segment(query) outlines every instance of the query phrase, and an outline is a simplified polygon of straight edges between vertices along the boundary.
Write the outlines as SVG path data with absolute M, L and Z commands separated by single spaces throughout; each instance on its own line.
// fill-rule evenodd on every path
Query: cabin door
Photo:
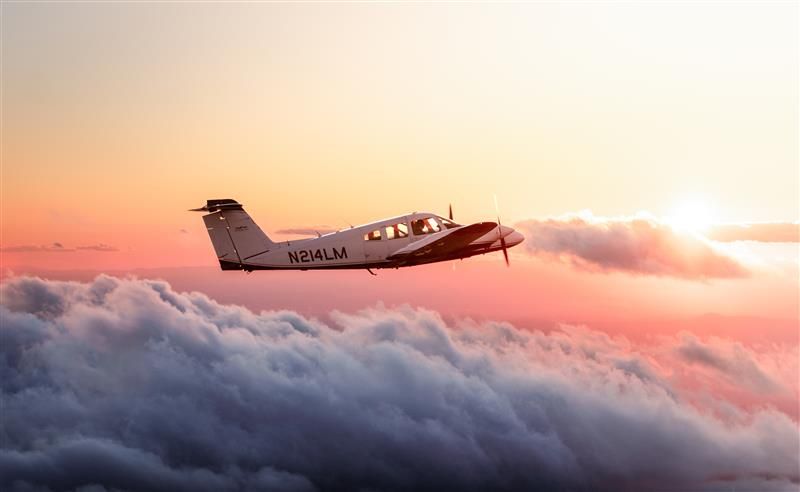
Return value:
M 385 260 L 387 253 L 387 241 L 383 236 L 381 227 L 376 229 L 366 234 L 363 239 L 365 262 L 370 263 L 377 262 Z

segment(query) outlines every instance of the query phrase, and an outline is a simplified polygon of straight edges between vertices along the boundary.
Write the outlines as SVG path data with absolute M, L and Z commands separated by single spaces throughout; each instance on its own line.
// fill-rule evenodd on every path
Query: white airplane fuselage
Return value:
M 314 238 L 277 242 L 271 242 L 238 203 L 232 200 L 209 200 L 207 207 L 195 210 L 211 212 L 203 218 L 223 270 L 283 270 L 395 268 L 462 258 L 491 252 L 514 246 L 523 241 L 523 236 L 512 228 L 492 222 L 485 222 L 469 225 L 460 225 L 431 213 L 414 213 L 390 218 L 330 233 Z

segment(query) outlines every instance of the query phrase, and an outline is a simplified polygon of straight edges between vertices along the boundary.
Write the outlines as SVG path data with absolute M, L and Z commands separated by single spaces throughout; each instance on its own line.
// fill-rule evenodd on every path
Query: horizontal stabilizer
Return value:
M 221 210 L 242 210 L 242 205 L 235 200 L 231 199 L 209 199 L 204 207 L 193 209 L 188 210 L 190 211 L 213 212 Z

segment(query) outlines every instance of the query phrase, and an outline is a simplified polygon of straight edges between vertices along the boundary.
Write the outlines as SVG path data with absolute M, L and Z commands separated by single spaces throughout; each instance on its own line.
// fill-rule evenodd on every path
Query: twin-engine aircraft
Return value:
M 452 206 L 449 219 L 430 213 L 414 213 L 382 220 L 306 239 L 278 242 L 271 241 L 245 211 L 240 203 L 231 199 L 207 200 L 206 206 L 191 211 L 209 212 L 203 218 L 222 270 L 242 270 L 248 272 L 256 270 L 366 269 L 373 274 L 372 269 L 408 267 L 423 264 L 460 259 L 501 250 L 508 265 L 508 248 L 520 244 L 524 239 L 522 234 L 497 222 L 480 222 L 469 225 L 459 225 L 452 220 Z

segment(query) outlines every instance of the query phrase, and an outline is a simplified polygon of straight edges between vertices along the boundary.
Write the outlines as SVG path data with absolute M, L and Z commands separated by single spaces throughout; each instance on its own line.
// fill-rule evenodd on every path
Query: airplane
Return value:
M 502 250 L 507 266 L 509 262 L 507 249 L 521 243 L 524 239 L 522 234 L 498 222 L 479 222 L 468 225 L 460 225 L 453 221 L 452 205 L 449 209 L 449 219 L 427 212 L 415 212 L 337 231 L 311 238 L 281 242 L 272 242 L 237 201 L 232 199 L 209 199 L 205 206 L 190 211 L 208 212 L 203 219 L 222 270 L 241 270 L 249 273 L 256 270 L 365 269 L 374 276 L 372 269 L 398 268 L 465 258 Z

